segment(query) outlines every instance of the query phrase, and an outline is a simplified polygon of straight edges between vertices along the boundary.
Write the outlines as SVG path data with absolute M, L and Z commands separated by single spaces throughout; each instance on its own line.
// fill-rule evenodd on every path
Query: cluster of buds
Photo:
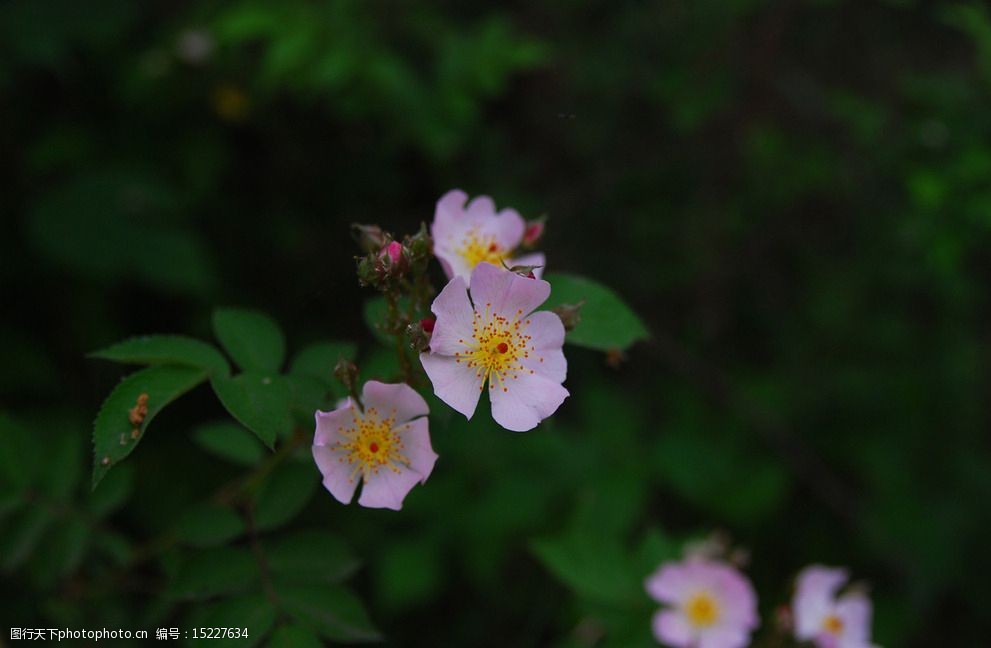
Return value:
M 425 271 L 431 255 L 432 243 L 424 225 L 416 234 L 405 236 L 401 242 L 382 230 L 378 226 L 354 224 L 351 230 L 366 255 L 357 258 L 357 273 L 361 285 L 374 287 L 384 292 L 392 290 L 404 281 L 410 273 L 419 274 Z

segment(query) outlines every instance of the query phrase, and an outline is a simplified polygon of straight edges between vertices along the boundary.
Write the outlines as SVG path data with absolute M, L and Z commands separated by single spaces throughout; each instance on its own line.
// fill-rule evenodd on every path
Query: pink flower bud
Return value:
M 525 246 L 530 247 L 534 246 L 543 235 L 545 224 L 543 221 L 530 221 L 526 226 L 523 237 L 523 242 Z
M 395 265 L 399 263 L 402 257 L 402 245 L 396 241 L 392 241 L 382 249 L 381 256 L 387 256 L 393 265 Z
M 436 319 L 431 317 L 428 317 L 421 320 L 420 324 L 423 331 L 429 334 L 433 332 Z

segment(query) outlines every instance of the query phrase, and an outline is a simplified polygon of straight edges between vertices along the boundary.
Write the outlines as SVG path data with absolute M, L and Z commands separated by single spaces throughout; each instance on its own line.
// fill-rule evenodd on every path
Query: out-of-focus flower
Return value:
M 460 275 L 452 279 L 436 298 L 431 307 L 436 319 L 430 341 L 430 352 L 421 354 L 421 362 L 433 385 L 435 394 L 447 404 L 470 419 L 475 411 L 482 391 L 488 382 L 493 418 L 504 428 L 515 431 L 528 431 L 556 411 L 569 393 L 561 384 L 566 377 L 567 363 L 562 350 L 565 334 L 560 318 L 550 311 L 532 312 L 550 296 L 551 285 L 543 280 L 526 278 L 488 263 L 479 263 L 471 275 L 471 301 L 465 280 Z
M 392 384 L 370 381 L 364 384 L 361 396 L 363 411 L 351 398 L 332 412 L 315 412 L 316 428 L 312 452 L 317 465 L 323 476 L 323 485 L 339 502 L 350 503 L 360 478 L 363 484 L 358 504 L 370 508 L 401 509 L 404 498 L 417 483 L 424 483 L 430 475 L 437 458 L 431 446 L 426 415 L 429 411 L 426 401 L 406 383 Z
M 176 54 L 179 59 L 190 65 L 200 65 L 208 61 L 214 50 L 215 42 L 210 32 L 203 29 L 190 28 L 180 32 L 176 42 Z
M 663 644 L 680 648 L 741 648 L 748 645 L 751 632 L 758 626 L 757 597 L 749 580 L 737 569 L 726 563 L 696 557 L 680 562 L 663 563 L 645 582 L 646 591 L 654 600 L 669 605 L 655 614 L 652 625 L 655 638 Z
M 792 611 L 795 637 L 800 640 L 812 641 L 820 648 L 872 648 L 871 629 L 872 606 L 871 601 L 863 591 L 853 590 L 838 596 L 838 592 L 849 579 L 846 569 L 812 565 L 802 570 L 796 580 L 796 588 L 792 603 Z
M 469 282 L 473 270 L 479 264 L 485 262 L 498 266 L 507 265 L 537 266 L 534 272 L 539 279 L 545 262 L 544 254 L 537 253 L 514 256 L 516 250 L 524 240 L 526 225 L 519 213 L 512 209 L 503 209 L 497 213 L 493 200 L 487 196 L 476 197 L 465 206 L 468 196 L 462 190 L 451 190 L 437 202 L 434 220 L 431 226 L 431 234 L 434 244 L 434 252 L 449 278 L 460 277 Z

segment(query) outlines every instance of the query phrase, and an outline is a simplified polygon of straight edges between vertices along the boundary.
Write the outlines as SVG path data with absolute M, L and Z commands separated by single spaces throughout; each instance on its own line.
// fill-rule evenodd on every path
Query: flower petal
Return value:
M 394 429 L 400 435 L 404 448 L 404 453 L 409 461 L 410 468 L 420 476 L 420 483 L 425 483 L 432 471 L 438 456 L 432 448 L 430 438 L 427 418 L 420 418 Z
M 720 626 L 705 629 L 699 635 L 699 639 L 697 644 L 698 648 L 743 648 L 749 644 L 749 632 L 742 628 L 732 625 Z
M 837 601 L 834 611 L 843 623 L 843 640 L 857 641 L 864 644 L 870 644 L 871 628 L 872 606 L 870 599 L 861 592 L 851 592 L 840 597 Z
M 662 643 L 679 648 L 690 646 L 694 638 L 694 633 L 687 619 L 679 611 L 668 609 L 659 611 L 652 616 L 652 630 L 655 638 Z
M 437 318 L 431 335 L 430 348 L 432 352 L 450 356 L 464 349 L 466 345 L 462 340 L 471 340 L 473 333 L 474 312 L 468 298 L 467 285 L 462 277 L 454 277 L 442 290 L 432 303 L 431 310 Z
M 468 198 L 467 194 L 463 190 L 453 189 L 442 196 L 436 204 L 434 221 L 431 226 L 431 236 L 436 240 L 446 239 L 453 229 L 461 229 L 464 225 L 464 205 Z
M 499 212 L 497 216 L 491 219 L 485 228 L 486 233 L 491 233 L 502 250 L 507 253 L 513 250 L 521 244 L 526 225 L 524 219 L 513 209 L 507 208 Z
M 330 412 L 316 411 L 315 416 L 315 426 L 314 445 L 333 445 L 339 441 L 341 431 L 349 429 L 354 426 L 354 409 L 350 399 L 344 400 L 342 405 Z
M 354 492 L 357 486 L 357 477 L 352 478 L 353 466 L 338 452 L 330 445 L 313 445 L 312 452 L 314 459 L 323 477 L 322 484 L 332 495 L 336 499 L 343 504 L 349 504 L 353 498 Z
M 399 467 L 396 471 L 386 468 L 381 469 L 377 474 L 372 474 L 365 480 L 358 502 L 361 506 L 369 508 L 386 508 L 396 510 L 401 510 L 404 499 L 411 489 L 422 480 L 420 475 L 406 467 Z
M 835 594 L 848 578 L 847 570 L 819 565 L 813 565 L 803 569 L 796 579 L 796 591 L 792 601 L 792 609 L 794 617 L 794 633 L 796 638 L 804 640 L 812 639 L 820 633 L 822 622 L 825 616 L 833 611 Z
M 535 374 L 522 373 L 503 381 L 494 376 L 490 378 L 490 397 L 492 405 L 492 417 L 503 427 L 512 431 L 527 431 L 537 426 L 540 421 L 554 413 L 570 393 L 557 382 Z
M 511 318 L 516 315 L 525 316 L 529 314 L 544 302 L 550 295 L 551 287 L 549 283 L 540 279 L 530 279 L 488 263 L 480 263 L 473 270 L 470 283 L 471 287 L 471 296 L 475 310 L 482 314 L 488 307 L 490 312 Z
M 680 563 L 664 563 L 652 574 L 645 580 L 645 588 L 648 594 L 655 600 L 662 603 L 679 604 L 690 594 L 695 584 L 686 566 Z
M 562 350 L 565 336 L 564 327 L 560 319 L 556 314 L 549 311 L 539 311 L 530 315 L 527 319 L 529 323 L 523 332 L 531 337 L 530 341 L 535 351 L 527 358 L 523 360 L 524 367 L 533 371 L 537 374 L 560 383 L 565 380 L 567 373 L 567 362 Z
M 483 380 L 478 374 L 477 369 L 468 367 L 466 363 L 458 362 L 454 357 L 432 353 L 422 353 L 420 357 L 421 363 L 431 382 L 437 397 L 457 411 L 470 419 L 474 413 L 481 393 Z
M 405 383 L 388 384 L 373 380 L 365 383 L 362 392 L 362 399 L 366 412 L 371 408 L 375 408 L 383 416 L 394 415 L 394 422 L 399 425 L 414 418 L 429 415 L 429 408 L 425 400 L 411 387 Z

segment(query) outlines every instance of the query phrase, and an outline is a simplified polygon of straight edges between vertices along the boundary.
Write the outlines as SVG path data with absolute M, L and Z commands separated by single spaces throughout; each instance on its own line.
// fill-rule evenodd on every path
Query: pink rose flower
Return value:
M 363 485 L 358 503 L 364 507 L 400 510 L 404 499 L 415 484 L 426 482 L 438 458 L 431 446 L 426 416 L 429 412 L 427 402 L 406 383 L 392 384 L 370 381 L 363 386 L 361 398 L 364 408 L 363 412 L 350 397 L 331 412 L 316 411 L 316 428 L 312 453 L 323 478 L 323 485 L 341 503 L 350 504 L 360 477 Z
M 451 190 L 437 202 L 434 221 L 431 226 L 431 233 L 434 243 L 434 251 L 449 279 L 460 277 L 469 282 L 473 269 L 480 263 L 485 262 L 501 267 L 504 263 L 508 266 L 539 266 L 535 271 L 536 276 L 540 277 L 545 261 L 544 254 L 538 253 L 514 256 L 514 252 L 523 241 L 526 225 L 519 213 L 512 209 L 504 209 L 497 213 L 493 200 L 487 196 L 476 197 L 464 207 L 468 197 L 462 190 Z
M 471 300 L 464 278 L 455 276 L 434 300 L 431 309 L 436 318 L 428 352 L 420 355 L 421 362 L 439 398 L 470 419 L 488 382 L 493 418 L 504 428 L 515 431 L 528 431 L 556 411 L 569 393 L 561 384 L 566 376 L 567 365 L 562 349 L 565 331 L 559 317 L 550 311 L 532 312 L 550 296 L 550 284 L 544 280 L 527 278 L 487 263 L 479 263 L 471 274 Z
M 799 640 L 812 641 L 820 648 L 871 648 L 871 625 L 872 607 L 870 599 L 861 591 L 853 591 L 837 596 L 838 591 L 848 581 L 848 572 L 844 569 L 827 567 L 813 564 L 801 571 L 796 581 L 796 590 L 792 602 L 795 636 Z
M 749 580 L 734 567 L 726 563 L 696 557 L 680 562 L 663 563 L 645 582 L 646 591 L 654 599 L 669 606 L 656 613 L 653 619 L 653 633 L 658 642 L 680 648 L 742 648 L 749 645 L 750 634 L 759 625 L 756 595 Z

